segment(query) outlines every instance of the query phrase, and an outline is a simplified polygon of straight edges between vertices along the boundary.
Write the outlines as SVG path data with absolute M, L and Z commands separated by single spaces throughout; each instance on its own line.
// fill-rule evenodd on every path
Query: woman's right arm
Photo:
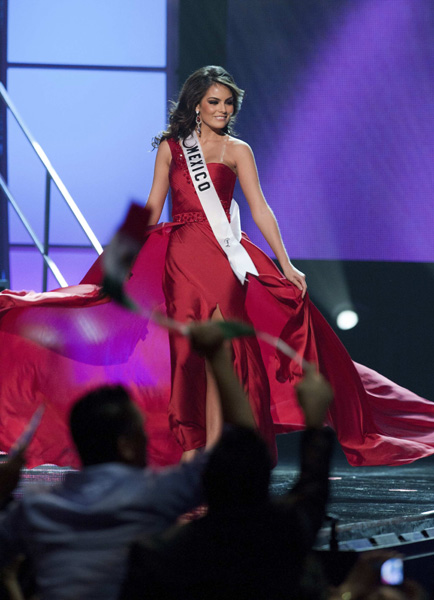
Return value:
M 168 142 L 165 140 L 160 143 L 158 149 L 155 164 L 153 182 L 146 206 L 150 211 L 149 225 L 154 225 L 158 223 L 169 188 L 169 171 L 171 160 L 171 151 Z

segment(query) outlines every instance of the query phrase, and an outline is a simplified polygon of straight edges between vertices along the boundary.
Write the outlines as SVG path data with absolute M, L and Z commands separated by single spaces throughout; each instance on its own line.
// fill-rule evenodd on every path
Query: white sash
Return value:
M 231 222 L 229 222 L 208 171 L 196 132 L 194 130 L 191 135 L 181 141 L 181 145 L 188 167 L 191 178 L 205 214 L 215 236 L 226 255 L 233 271 L 243 285 L 245 281 L 247 272 L 258 276 L 258 272 L 246 249 L 240 244 L 241 232 L 239 208 L 236 202 L 232 200 L 230 210 Z

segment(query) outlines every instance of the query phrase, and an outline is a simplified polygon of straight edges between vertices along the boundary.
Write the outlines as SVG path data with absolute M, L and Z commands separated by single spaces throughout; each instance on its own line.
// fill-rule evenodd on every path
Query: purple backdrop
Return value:
M 252 0 L 246 8 L 240 0 L 232 0 L 229 23 L 229 67 L 247 93 L 238 128 L 241 137 L 252 143 L 265 195 L 276 213 L 288 251 L 293 258 L 404 261 L 434 261 L 434 58 L 433 11 L 431 0 L 356 0 L 350 3 L 333 0 L 326 7 L 320 1 L 273 1 L 273 10 L 267 14 L 264 0 Z M 243 227 L 257 244 L 268 251 L 248 212 L 243 209 Z

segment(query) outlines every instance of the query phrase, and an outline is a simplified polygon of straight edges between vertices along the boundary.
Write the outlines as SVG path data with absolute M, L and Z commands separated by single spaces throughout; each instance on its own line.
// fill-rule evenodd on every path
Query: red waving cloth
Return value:
M 71 405 L 80 395 L 100 384 L 119 383 L 127 385 L 139 407 L 146 413 L 150 463 L 160 465 L 177 462 L 183 450 L 202 446 L 205 442 L 205 406 L 206 378 L 204 360 L 190 351 L 187 340 L 175 336 L 109 301 L 100 291 L 101 274 L 98 260 L 79 285 L 42 294 L 5 292 L 0 294 L 0 450 L 7 451 L 25 427 L 38 404 L 43 401 L 47 408 L 28 452 L 30 466 L 46 463 L 77 466 L 78 460 L 68 433 L 67 420 Z M 315 363 L 334 387 L 335 399 L 328 416 L 328 423 L 334 428 L 350 465 L 404 464 L 434 453 L 434 404 L 397 385 L 364 366 L 354 363 L 333 331 L 308 297 L 302 300 L 299 291 L 287 281 L 269 258 L 244 235 L 242 241 L 260 274 L 242 286 L 235 276 L 207 221 L 193 187 L 181 149 L 174 141 L 169 140 L 172 153 L 170 176 L 173 210 L 173 223 L 150 228 L 133 268 L 125 290 L 142 307 L 165 311 L 167 315 L 182 322 L 209 318 L 218 306 L 224 318 L 242 320 L 283 339 L 307 359 Z M 246 388 L 258 426 L 276 460 L 275 434 L 303 429 L 303 417 L 295 399 L 294 384 L 302 377 L 298 364 L 253 338 L 243 338 L 233 342 L 234 365 Z M 208 169 L 228 218 L 236 176 L 224 163 L 210 163 Z

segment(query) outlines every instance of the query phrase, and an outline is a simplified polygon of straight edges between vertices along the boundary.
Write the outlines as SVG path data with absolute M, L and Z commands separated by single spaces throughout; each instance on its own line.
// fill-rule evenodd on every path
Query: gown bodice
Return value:
M 195 191 L 181 147 L 175 140 L 169 138 L 168 142 L 172 153 L 172 160 L 169 172 L 169 179 L 172 196 L 172 216 L 174 221 L 188 222 L 197 220 L 200 214 L 205 216 L 199 199 Z M 229 166 L 223 163 L 217 163 L 213 162 L 207 164 L 208 169 L 215 188 L 226 214 L 229 215 L 229 211 L 236 180 L 236 176 Z

